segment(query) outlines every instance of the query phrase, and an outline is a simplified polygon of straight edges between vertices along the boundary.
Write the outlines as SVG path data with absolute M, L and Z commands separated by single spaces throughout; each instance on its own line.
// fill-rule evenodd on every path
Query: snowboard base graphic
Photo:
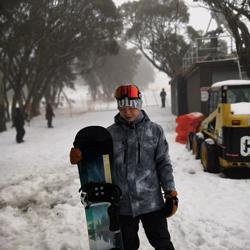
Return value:
M 81 200 L 85 207 L 86 220 L 87 222 L 90 250 L 121 250 L 123 249 L 121 232 L 117 220 L 119 213 L 117 205 L 121 194 L 112 183 L 112 175 L 113 149 L 112 138 L 109 132 L 105 128 L 98 126 L 92 126 L 81 129 L 76 135 L 73 147 L 81 149 L 83 159 L 78 164 L 78 168 L 81 186 Z
M 90 249 L 103 250 L 117 249 L 118 250 L 122 249 L 121 235 L 120 231 L 114 231 L 116 232 L 109 231 L 109 218 L 107 212 L 107 210 L 110 204 L 108 203 L 96 203 L 92 205 L 89 208 L 85 210 L 86 214 L 88 228 L 89 240 Z

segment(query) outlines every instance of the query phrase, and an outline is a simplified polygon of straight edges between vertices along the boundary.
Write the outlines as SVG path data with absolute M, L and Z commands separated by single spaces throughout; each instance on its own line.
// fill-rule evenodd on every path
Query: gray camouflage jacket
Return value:
M 114 178 L 114 183 L 118 185 L 122 191 L 122 196 L 120 204 L 121 208 L 120 213 L 124 215 L 131 215 L 135 216 L 146 213 L 152 212 L 160 209 L 163 205 L 163 200 L 161 188 L 165 191 L 170 190 L 175 190 L 175 186 L 172 171 L 172 167 L 168 152 L 168 144 L 165 138 L 163 130 L 161 126 L 155 123 L 151 122 L 146 113 L 142 110 L 137 120 L 131 124 L 130 124 L 118 114 L 115 117 L 115 123 L 108 128 L 108 129 L 112 136 L 114 145 L 114 168 L 113 172 Z

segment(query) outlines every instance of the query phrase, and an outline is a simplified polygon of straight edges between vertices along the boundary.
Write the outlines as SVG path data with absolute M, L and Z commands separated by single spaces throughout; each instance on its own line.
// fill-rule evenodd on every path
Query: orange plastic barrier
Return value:
M 186 144 L 187 140 L 187 135 L 188 137 L 189 132 L 197 132 L 201 123 L 204 119 L 205 118 L 203 114 L 198 112 L 193 112 L 191 113 L 179 116 L 176 119 L 177 126 L 176 127 L 177 136 L 176 137 L 176 142 L 183 143 L 181 144 Z

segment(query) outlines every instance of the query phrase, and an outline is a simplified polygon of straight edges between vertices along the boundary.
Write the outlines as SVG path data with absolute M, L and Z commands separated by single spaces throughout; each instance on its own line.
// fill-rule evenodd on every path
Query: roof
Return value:
M 250 85 L 250 80 L 242 80 L 236 79 L 234 80 L 229 80 L 217 82 L 211 85 L 213 86 L 211 86 L 212 88 L 215 87 L 228 86 L 243 85 Z

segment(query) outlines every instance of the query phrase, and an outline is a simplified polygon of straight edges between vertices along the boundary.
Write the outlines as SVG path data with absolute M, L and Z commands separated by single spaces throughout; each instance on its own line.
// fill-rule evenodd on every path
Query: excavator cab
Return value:
M 240 169 L 244 169 L 250 172 L 250 81 L 244 80 L 230 80 L 226 81 L 218 82 L 209 87 L 209 97 L 208 104 L 209 116 L 203 120 L 198 133 L 192 135 L 192 149 L 196 159 L 201 159 L 201 162 L 205 171 L 212 172 L 235 172 Z

